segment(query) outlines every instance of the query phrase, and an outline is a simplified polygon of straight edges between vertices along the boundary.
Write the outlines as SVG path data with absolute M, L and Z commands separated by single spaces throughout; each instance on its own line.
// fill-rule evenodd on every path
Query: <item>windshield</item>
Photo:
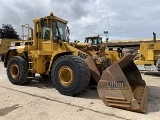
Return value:
M 102 43 L 102 38 L 87 38 L 86 42 L 87 40 L 87 43 L 89 43 L 93 45 L 103 44 Z
M 98 38 L 98 44 L 102 44 L 102 38 Z
M 56 21 L 58 22 L 53 21 L 53 39 L 57 40 L 61 40 L 68 41 L 69 37 L 69 35 L 68 30 L 69 32 L 67 25 L 63 23 Z

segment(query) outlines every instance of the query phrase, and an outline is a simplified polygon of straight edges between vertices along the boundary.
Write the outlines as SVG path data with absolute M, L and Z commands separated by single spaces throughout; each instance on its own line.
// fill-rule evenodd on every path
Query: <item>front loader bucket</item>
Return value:
M 148 93 L 148 89 L 146 85 L 144 80 L 143 80 L 139 71 L 136 65 L 134 64 L 133 59 L 135 56 L 136 55 L 128 54 L 127 54 L 119 61 L 116 63 L 112 65 L 103 71 L 100 81 L 99 81 L 97 89 L 98 89 L 98 93 L 103 102 L 108 106 L 120 108 L 129 110 L 134 111 L 141 112 L 145 112 L 146 110 L 147 101 Z

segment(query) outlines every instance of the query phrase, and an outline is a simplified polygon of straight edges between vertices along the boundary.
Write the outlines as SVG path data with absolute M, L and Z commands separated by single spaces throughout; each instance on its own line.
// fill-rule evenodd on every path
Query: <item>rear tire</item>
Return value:
M 27 84 L 27 83 L 31 82 L 32 79 L 31 78 L 27 78 L 28 74 L 29 76 L 28 71 L 27 63 L 22 57 L 18 56 L 13 56 L 15 57 L 12 57 L 9 61 L 7 65 L 7 75 L 9 80 L 12 84 L 19 85 Z
M 158 72 L 159 76 L 160 74 L 160 58 L 159 58 L 156 63 L 156 68 Z
M 90 79 L 90 72 L 88 66 L 84 60 L 78 57 L 71 55 L 64 55 L 57 59 L 54 63 L 51 70 L 51 79 L 56 89 L 62 94 L 70 96 L 74 96 L 80 93 L 88 86 Z

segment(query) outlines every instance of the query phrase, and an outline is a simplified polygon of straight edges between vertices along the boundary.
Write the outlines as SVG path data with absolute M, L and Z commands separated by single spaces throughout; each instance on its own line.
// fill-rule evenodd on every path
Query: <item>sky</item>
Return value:
M 33 19 L 38 18 L 44 16 L 48 16 L 52 11 L 56 17 L 57 16 L 68 21 L 68 26 L 70 30 L 70 37 L 71 41 L 76 40 L 83 41 L 86 36 L 94 36 L 99 35 L 105 37 L 104 30 L 109 32 L 108 37 L 109 35 L 110 40 L 130 39 L 152 38 L 152 32 L 157 33 L 158 38 L 160 35 L 160 0 L 1 0 L 0 7 L 0 26 L 3 24 L 11 24 L 21 36 L 21 24 L 30 24 L 31 27 L 33 27 Z

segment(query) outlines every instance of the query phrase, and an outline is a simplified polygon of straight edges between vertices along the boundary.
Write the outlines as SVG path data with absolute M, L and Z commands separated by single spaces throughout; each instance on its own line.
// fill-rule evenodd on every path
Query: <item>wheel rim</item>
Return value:
M 67 86 L 68 86 L 72 84 L 74 80 L 74 74 L 72 69 L 68 66 L 63 66 L 59 69 L 58 74 L 59 80 L 62 85 Z
M 19 75 L 19 68 L 17 64 L 12 64 L 10 68 L 10 72 L 12 77 L 15 78 L 17 78 Z

